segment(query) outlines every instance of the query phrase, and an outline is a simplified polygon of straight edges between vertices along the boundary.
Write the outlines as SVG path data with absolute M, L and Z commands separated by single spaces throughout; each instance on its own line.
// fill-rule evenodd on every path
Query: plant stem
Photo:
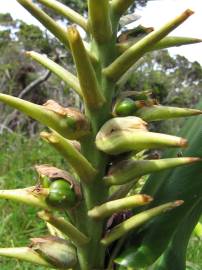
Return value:
M 114 89 L 114 84 L 109 81 L 108 79 L 101 77 L 100 82 L 102 86 L 101 89 L 103 94 L 107 96 L 106 102 L 103 106 L 102 109 L 98 109 L 96 113 L 91 113 L 91 111 L 86 110 L 86 114 L 90 120 L 92 128 L 92 133 L 90 136 L 86 137 L 81 140 L 82 152 L 83 154 L 99 172 L 92 182 L 92 184 L 86 185 L 84 182 L 83 186 L 83 190 L 85 199 L 85 216 L 82 208 L 79 213 L 77 218 L 78 222 L 77 225 L 81 227 L 81 228 L 85 227 L 85 232 L 87 236 L 91 239 L 89 243 L 85 245 L 85 248 L 79 248 L 78 253 L 80 264 L 80 270 L 99 269 L 104 269 L 105 247 L 100 244 L 100 239 L 102 238 L 103 232 L 104 221 L 96 221 L 88 217 L 87 212 L 90 209 L 106 201 L 108 196 L 108 189 L 103 183 L 102 179 L 105 174 L 107 161 L 107 156 L 96 148 L 95 141 L 95 137 L 98 131 L 105 121 L 107 121 L 110 117 L 111 103 L 111 99 L 113 95 Z M 111 51 L 110 59 L 108 56 L 110 53 L 108 49 L 101 46 L 100 45 L 100 49 L 96 44 L 97 53 L 101 59 L 101 63 L 104 67 L 110 60 L 115 51 Z M 98 79 L 100 75 L 99 71 L 99 67 L 96 75 Z
M 111 39 L 112 35 L 112 28 L 110 16 L 109 5 L 109 1 L 107 0 L 101 0 L 103 1 L 97 0 L 88 0 L 89 14 L 89 23 L 91 30 L 91 32 L 93 36 L 98 43 L 103 43 Z

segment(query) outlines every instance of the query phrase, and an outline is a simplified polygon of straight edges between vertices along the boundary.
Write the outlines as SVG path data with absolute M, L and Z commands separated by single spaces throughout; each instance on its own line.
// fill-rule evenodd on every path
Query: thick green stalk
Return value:
M 88 0 L 89 21 L 89 26 L 94 39 L 99 43 L 103 43 L 109 41 L 112 37 L 112 28 L 110 14 L 109 5 L 109 1 L 107 0 L 101 0 L 103 1 L 97 0 Z
M 55 0 L 39 0 L 37 1 L 48 7 L 52 9 L 56 12 L 62 15 L 66 18 L 72 22 L 77 24 L 80 26 L 87 32 L 88 30 L 87 22 L 85 18 L 78 13 L 73 10 L 67 6 Z
M 80 215 L 78 212 L 78 225 L 81 228 L 85 227 L 85 233 L 89 236 L 91 240 L 85 247 L 78 250 L 78 254 L 80 263 L 80 269 L 84 270 L 95 269 L 104 269 L 105 251 L 105 247 L 100 245 L 100 240 L 103 233 L 104 221 L 102 220 L 96 221 L 88 217 L 87 212 L 90 209 L 106 201 L 108 196 L 108 190 L 102 180 L 106 170 L 107 159 L 106 155 L 98 150 L 95 144 L 95 136 L 102 125 L 110 118 L 111 106 L 111 101 L 115 86 L 113 83 L 100 74 L 100 67 L 96 71 L 96 76 L 100 83 L 102 92 L 106 98 L 106 103 L 99 109 L 95 112 L 85 111 L 90 121 L 92 128 L 92 135 L 81 140 L 82 152 L 84 155 L 91 163 L 95 167 L 99 173 L 92 184 L 88 185 L 83 185 L 84 196 L 86 205 L 85 213 L 84 215 L 81 208 Z M 106 66 L 113 58 L 115 54 L 115 40 L 112 41 L 105 45 L 97 44 L 95 43 L 93 47 L 93 51 L 100 60 L 100 66 Z
M 192 11 L 188 9 L 177 17 L 166 24 L 161 28 L 158 30 L 152 32 L 144 38 L 142 39 L 127 50 L 112 63 L 107 67 L 103 69 L 103 73 L 111 79 L 111 80 L 116 81 L 138 60 L 146 53 L 151 46 L 153 46 L 167 35 L 173 30 L 185 21 L 189 16 L 193 14 L 193 11 Z
M 65 29 L 63 28 L 57 23 L 49 16 L 43 11 L 34 4 L 33 4 L 31 0 L 16 0 L 27 10 L 39 21 L 56 37 L 66 46 L 64 47 L 69 47 L 69 43 L 67 37 Z
M 85 182 L 86 183 L 90 183 L 95 177 L 97 173 L 97 172 L 85 157 L 71 144 L 71 141 L 66 140 L 66 139 L 55 132 L 50 133 L 46 132 L 43 132 L 39 135 L 44 139 L 58 151 L 68 162 L 73 168 L 77 174 L 80 178 L 80 180 Z
M 54 216 L 51 214 L 47 212 L 39 212 L 38 215 L 40 218 L 52 225 L 63 233 L 69 238 L 73 241 L 76 246 L 80 246 L 84 245 L 89 242 L 89 241 L 88 237 L 81 232 L 73 225 L 69 222 L 67 221 L 63 218 Z
M 61 66 L 56 63 L 47 57 L 43 55 L 33 51 L 29 51 L 31 52 L 26 52 L 26 54 L 39 63 L 48 69 L 56 75 L 66 83 L 67 83 L 67 85 L 74 89 L 79 95 L 80 96 L 82 97 L 82 95 L 79 83 L 78 78 L 68 71 Z

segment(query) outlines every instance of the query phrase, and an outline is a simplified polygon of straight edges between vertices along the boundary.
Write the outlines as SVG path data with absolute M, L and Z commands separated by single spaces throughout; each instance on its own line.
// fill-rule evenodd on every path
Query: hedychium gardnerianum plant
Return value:
M 44 55 L 31 51 L 26 54 L 54 73 L 79 95 L 84 105 L 84 113 L 72 108 L 64 108 L 55 101 L 49 100 L 43 105 L 39 105 L 4 94 L 0 94 L 0 101 L 28 115 L 48 127 L 50 131 L 41 132 L 41 137 L 57 150 L 68 163 L 69 172 L 59 169 L 47 164 L 39 164 L 35 166 L 39 181 L 36 186 L 15 190 L 0 190 L 0 197 L 35 206 L 41 208 L 38 217 L 44 220 L 50 233 L 48 237 L 42 236 L 32 239 L 29 247 L 0 248 L 0 255 L 20 259 L 44 266 L 64 269 L 87 270 L 114 269 L 114 261 L 120 250 L 120 241 L 123 242 L 129 232 L 139 229 L 144 224 L 164 213 L 182 204 L 181 198 L 173 201 L 165 201 L 161 204 L 133 215 L 131 209 L 148 204 L 154 199 L 150 196 L 145 194 L 135 194 L 131 191 L 141 177 L 154 172 L 200 161 L 199 157 L 175 157 L 155 160 L 144 158 L 140 159 L 136 156 L 142 151 L 150 149 L 163 149 L 169 147 L 187 147 L 187 140 L 183 138 L 149 131 L 147 122 L 202 114 L 200 110 L 162 106 L 156 103 L 148 92 L 130 92 L 122 95 L 117 91 L 119 79 L 148 51 L 200 42 L 202 40 L 185 37 L 166 37 L 169 33 L 184 22 L 193 12 L 188 9 L 159 29 L 151 32 L 146 31 L 141 39 L 133 33 L 133 37 L 118 43 L 117 38 L 120 19 L 126 12 L 134 0 L 88 0 L 88 19 L 85 18 L 68 7 L 54 0 L 38 0 L 39 3 L 57 12 L 73 23 L 67 30 L 62 27 L 30 0 L 16 0 L 24 7 L 48 29 L 72 54 L 76 70 L 76 76 Z M 87 41 L 83 41 L 76 25 L 80 26 L 86 33 Z M 62 212 L 66 212 L 69 218 L 63 218 Z M 117 264 L 116 269 L 122 269 Z

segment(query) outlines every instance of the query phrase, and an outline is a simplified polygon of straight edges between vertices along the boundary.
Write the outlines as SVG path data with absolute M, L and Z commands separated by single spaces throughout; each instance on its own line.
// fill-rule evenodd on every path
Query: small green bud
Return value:
M 76 251 L 75 247 L 68 241 L 60 238 L 58 237 L 51 236 L 47 237 L 39 238 L 34 238 L 32 239 L 31 248 L 36 252 L 48 262 L 54 266 L 60 269 L 65 269 L 74 267 L 77 262 L 77 258 Z

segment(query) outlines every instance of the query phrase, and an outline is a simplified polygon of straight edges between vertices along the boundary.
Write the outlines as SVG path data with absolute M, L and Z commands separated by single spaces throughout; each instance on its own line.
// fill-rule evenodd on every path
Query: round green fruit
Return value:
M 51 205 L 52 206 L 60 208 L 70 208 L 74 206 L 77 202 L 77 197 L 73 188 L 68 182 L 62 179 L 59 179 L 52 182 L 49 187 L 49 194 L 47 198 L 47 203 Z
M 123 100 L 116 104 L 115 111 L 116 115 L 121 116 L 128 116 L 133 115 L 137 108 L 136 107 L 135 103 L 132 99 L 128 98 L 127 98 L 123 99 Z

